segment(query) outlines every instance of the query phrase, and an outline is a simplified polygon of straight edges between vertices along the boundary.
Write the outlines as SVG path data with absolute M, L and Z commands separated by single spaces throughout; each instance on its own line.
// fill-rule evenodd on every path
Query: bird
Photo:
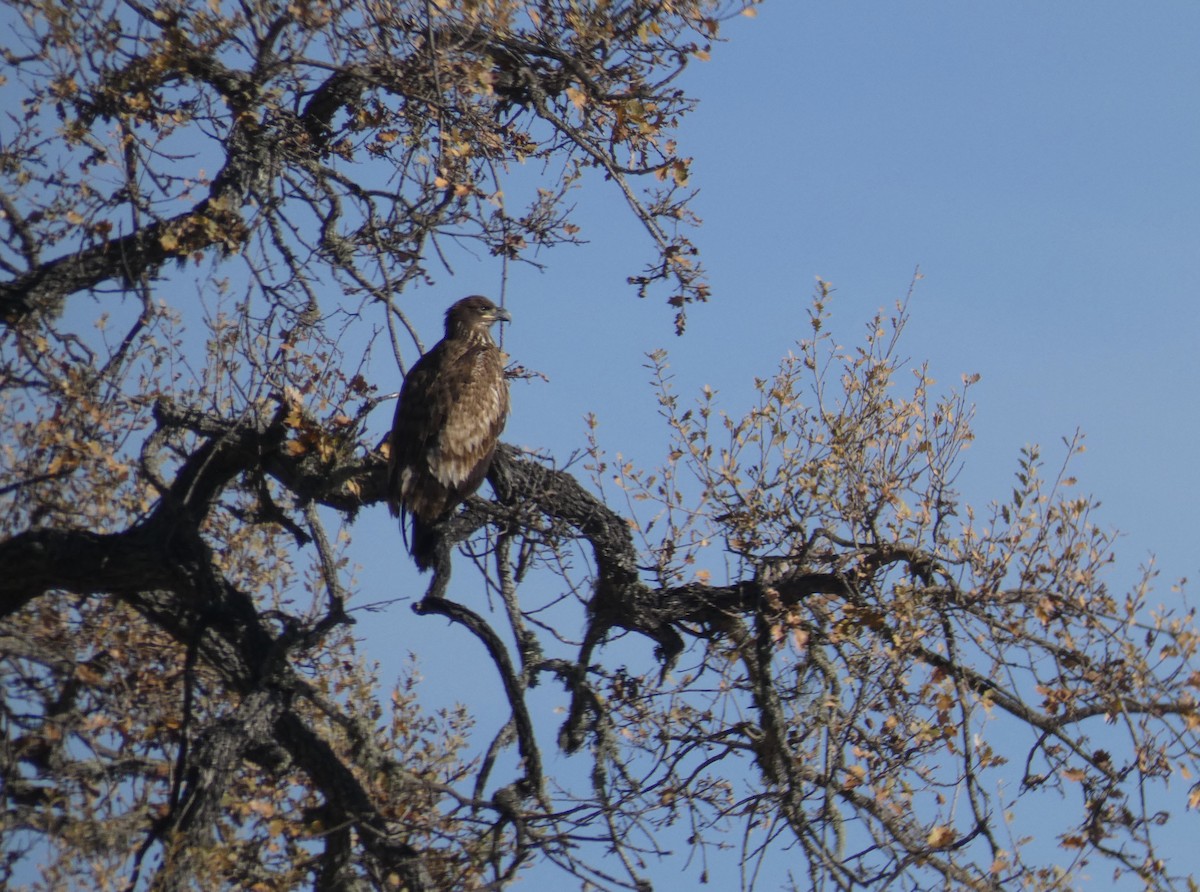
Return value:
M 389 438 L 389 459 L 386 495 L 391 515 L 401 518 L 401 530 L 405 533 L 405 518 L 411 518 L 410 553 L 422 573 L 438 563 L 441 538 L 438 528 L 470 494 L 479 488 L 489 469 L 510 408 L 509 391 L 504 369 L 504 355 L 491 336 L 490 327 L 498 322 L 512 322 L 510 313 L 484 296 L 472 295 L 455 302 L 445 313 L 445 336 L 411 367 L 402 385 Z

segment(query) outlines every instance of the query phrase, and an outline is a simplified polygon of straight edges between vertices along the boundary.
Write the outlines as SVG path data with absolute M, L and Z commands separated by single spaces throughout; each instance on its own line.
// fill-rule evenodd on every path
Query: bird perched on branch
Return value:
M 446 313 L 445 337 L 414 364 L 405 378 L 396 409 L 390 439 L 387 497 L 393 516 L 412 517 L 410 551 L 420 571 L 435 565 L 440 539 L 438 528 L 462 501 L 480 486 L 488 470 L 510 406 L 503 355 L 488 331 L 495 322 L 512 320 L 510 314 L 483 296 L 469 296 L 453 304 Z

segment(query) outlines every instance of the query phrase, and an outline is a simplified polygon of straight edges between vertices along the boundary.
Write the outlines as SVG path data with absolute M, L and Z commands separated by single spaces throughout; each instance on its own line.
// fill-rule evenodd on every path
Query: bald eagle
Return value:
M 488 330 L 497 321 L 512 321 L 509 313 L 483 296 L 471 296 L 454 303 L 445 314 L 445 337 L 414 364 L 403 382 L 390 436 L 387 497 L 392 516 L 412 517 L 412 533 L 408 548 L 421 572 L 435 565 L 439 540 L 437 526 L 448 518 L 460 503 L 480 486 L 488 470 L 510 406 L 503 356 Z

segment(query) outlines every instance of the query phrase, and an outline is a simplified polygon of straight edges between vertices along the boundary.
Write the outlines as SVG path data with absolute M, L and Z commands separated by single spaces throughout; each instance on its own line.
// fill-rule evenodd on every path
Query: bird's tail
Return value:
M 424 572 L 433 567 L 437 561 L 437 555 L 441 539 L 438 522 L 428 523 L 423 521 L 415 515 L 412 515 L 412 522 L 411 539 L 408 544 L 410 552 L 419 571 Z

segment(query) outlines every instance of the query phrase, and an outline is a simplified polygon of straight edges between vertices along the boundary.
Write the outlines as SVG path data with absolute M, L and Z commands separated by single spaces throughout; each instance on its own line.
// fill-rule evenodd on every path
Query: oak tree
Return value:
M 594 433 L 578 471 L 503 445 L 492 468 L 490 496 L 472 498 L 446 531 L 467 553 L 437 572 L 395 634 L 420 658 L 422 623 L 449 621 L 463 648 L 480 651 L 503 693 L 504 722 L 487 728 L 469 708 L 428 709 L 416 669 L 397 681 L 380 679 L 354 625 L 374 598 L 354 583 L 345 522 L 383 502 L 390 397 L 365 370 L 408 367 L 419 345 L 408 311 L 466 250 L 495 265 L 547 262 L 545 249 L 581 240 L 569 199 L 575 187 L 615 190 L 646 237 L 650 260 L 628 276 L 635 291 L 665 297 L 682 332 L 688 306 L 710 296 L 687 229 L 690 167 L 672 132 L 694 103 L 678 84 L 743 4 L 710 0 L 211 0 L 206 4 L 128 0 L 9 0 L 0 173 L 0 673 L 1 880 L 49 889 L 497 889 L 534 872 L 588 888 L 650 889 L 665 872 L 771 888 L 1062 888 L 1085 872 L 1161 889 L 1193 883 L 1159 838 L 1199 803 L 1194 618 L 1178 609 L 1151 609 L 1152 571 L 1128 592 L 1112 589 L 1113 534 L 1093 523 L 1094 502 L 1030 447 L 1008 496 L 976 509 L 954 489 L 970 430 L 969 382 L 944 395 L 897 350 L 907 306 L 879 315 L 848 349 L 829 336 L 829 286 L 820 283 L 795 351 L 759 381 L 749 410 L 722 409 L 716 393 L 678 394 L 664 352 L 651 358 L 663 424 L 663 462 L 645 470 L 607 453 Z M 492 603 L 459 597 L 484 585 Z

